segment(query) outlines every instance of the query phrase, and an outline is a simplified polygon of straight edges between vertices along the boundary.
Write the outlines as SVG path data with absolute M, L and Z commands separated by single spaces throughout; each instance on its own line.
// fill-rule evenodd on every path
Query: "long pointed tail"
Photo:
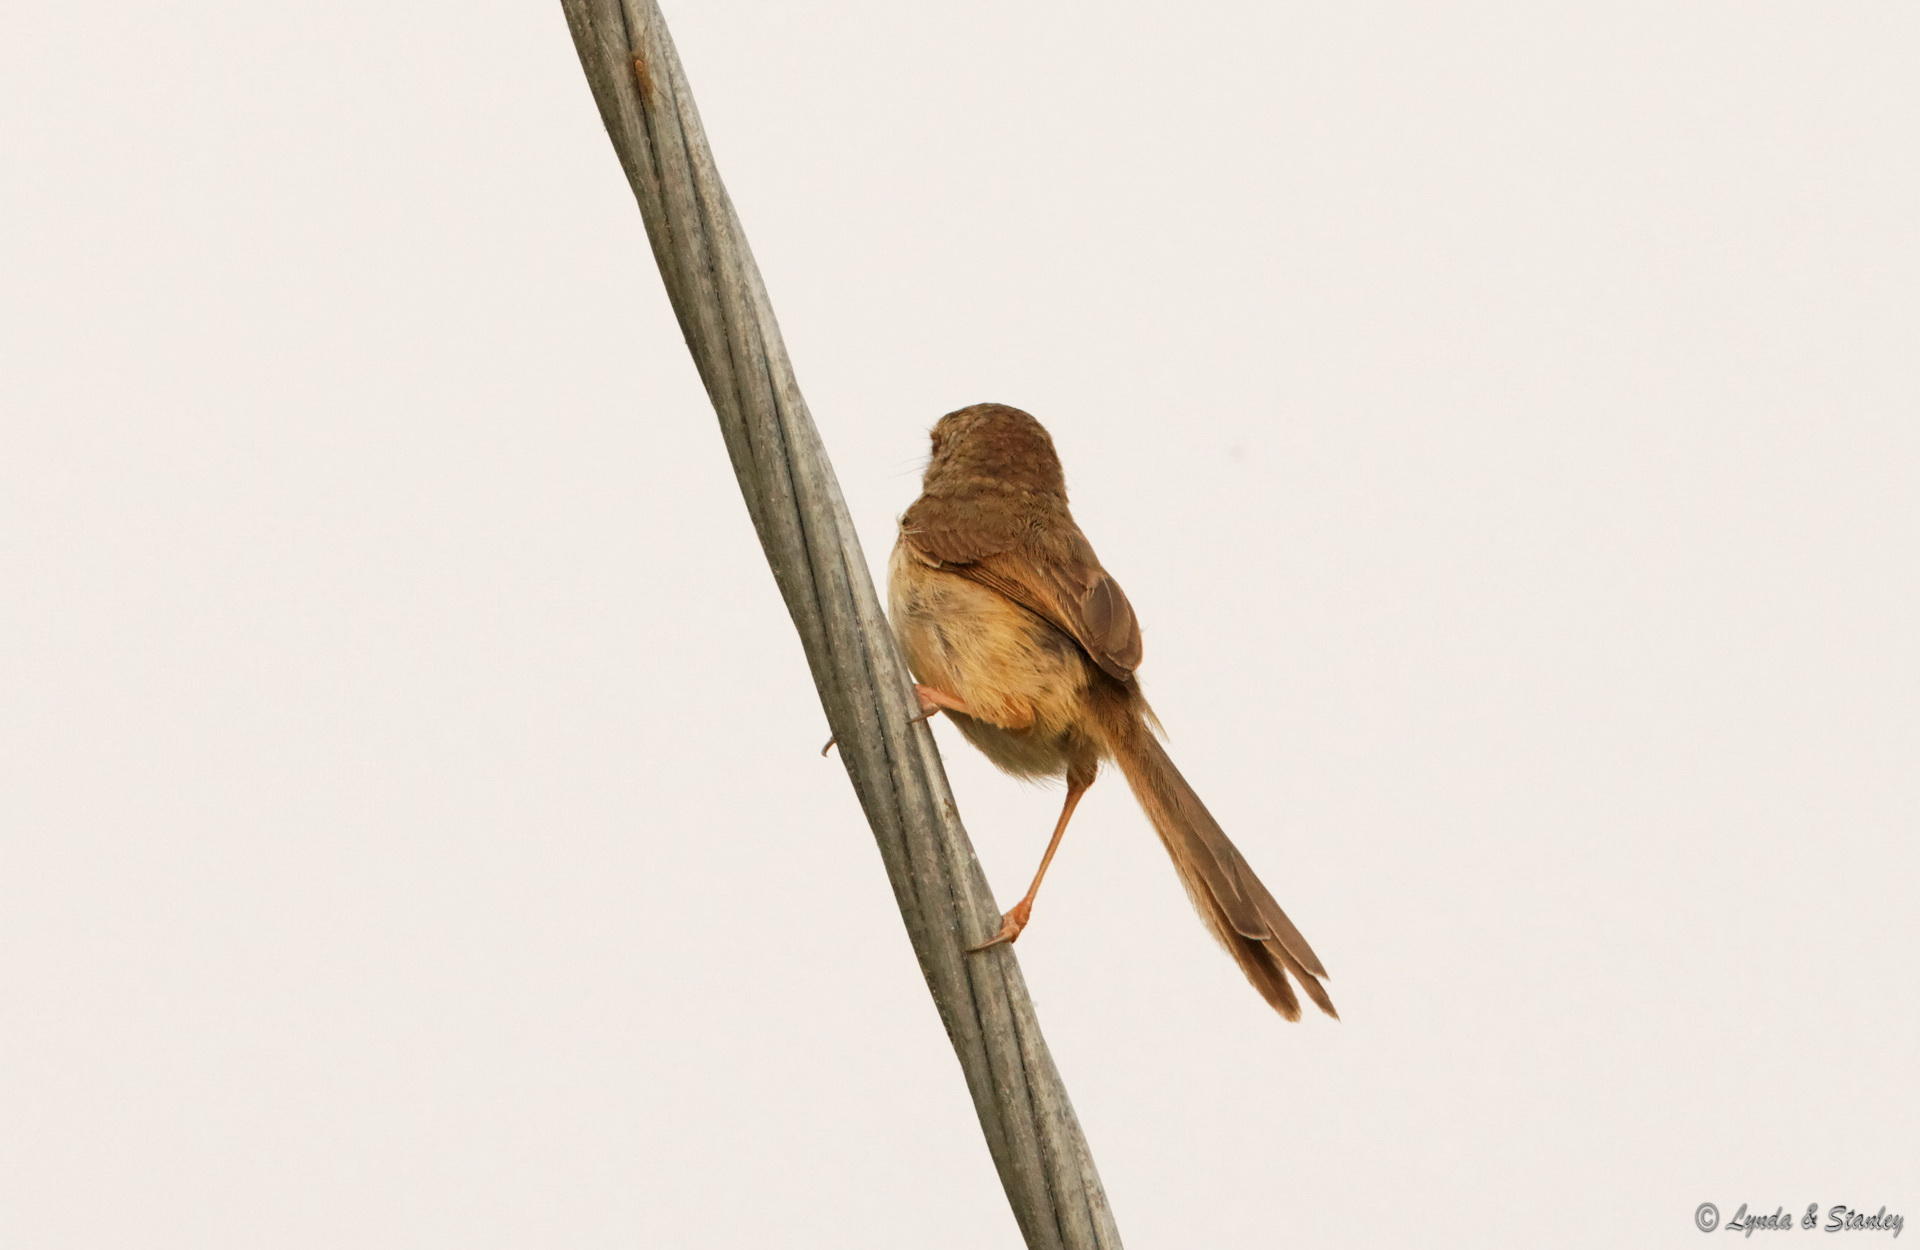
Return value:
M 1130 728 L 1109 744 L 1112 755 L 1161 838 L 1197 911 L 1269 1004 L 1289 1021 L 1302 1014 L 1288 974 L 1326 1015 L 1339 1017 L 1319 979 L 1327 975 L 1317 956 L 1237 850 L 1147 727 L 1133 719 Z

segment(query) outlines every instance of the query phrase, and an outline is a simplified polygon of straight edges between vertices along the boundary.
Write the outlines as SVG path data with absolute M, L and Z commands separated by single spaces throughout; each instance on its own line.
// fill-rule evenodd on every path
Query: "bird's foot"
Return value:
M 911 725 L 926 722 L 943 710 L 972 714 L 964 701 L 934 687 L 917 683 L 913 689 L 921 712 L 908 720 L 907 724 Z M 821 750 L 821 757 L 828 755 L 837 743 L 837 735 L 828 740 Z
M 1004 913 L 1000 927 L 996 934 L 985 942 L 969 948 L 968 953 L 976 953 L 1000 944 L 1010 944 L 1016 940 L 1029 922 L 1032 905 L 1029 900 L 1023 900 Z

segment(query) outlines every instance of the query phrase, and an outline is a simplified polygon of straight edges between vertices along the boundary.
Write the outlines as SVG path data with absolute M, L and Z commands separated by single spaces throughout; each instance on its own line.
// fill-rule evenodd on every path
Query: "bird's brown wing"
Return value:
M 940 501 L 922 497 L 902 520 L 902 540 L 920 560 L 971 578 L 1037 614 L 1075 640 L 1099 667 L 1120 681 L 1130 681 L 1142 658 L 1141 634 L 1134 611 L 1117 581 L 1103 569 L 1086 537 L 1068 518 L 1045 527 L 998 531 L 970 516 L 963 525 Z

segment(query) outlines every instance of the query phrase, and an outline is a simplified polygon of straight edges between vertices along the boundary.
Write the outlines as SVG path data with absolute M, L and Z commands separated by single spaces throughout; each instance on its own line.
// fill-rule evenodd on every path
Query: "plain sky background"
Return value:
M 942 411 L 985 399 L 1026 406 L 1055 432 L 1081 521 L 1144 620 L 1146 683 L 1182 766 L 1326 960 L 1344 1022 L 1280 1023 L 1205 935 L 1123 785 L 1100 784 L 1084 806 L 1018 951 L 1131 1247 L 1696 1246 L 1695 1205 L 1889 1205 L 1920 1231 L 1920 1008 L 1916 1008 L 1920 508 L 1920 9 L 1905 0 L 1659 3 L 932 5 L 670 3 L 667 16 L 876 571 Z M 10 5 L 0 23 L 0 412 L 0 1247 L 19 1248 L 989 1247 L 1017 1237 L 861 818 L 741 502 L 556 4 Z M 1004 901 L 1033 869 L 1059 795 L 1001 777 L 939 726 L 961 809 Z

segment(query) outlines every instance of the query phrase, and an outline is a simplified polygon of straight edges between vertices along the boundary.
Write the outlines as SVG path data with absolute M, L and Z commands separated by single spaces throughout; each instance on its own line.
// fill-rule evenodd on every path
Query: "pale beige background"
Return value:
M 987 398 L 1028 406 L 1056 431 L 1083 522 L 1147 623 L 1146 682 L 1191 776 L 1326 958 L 1345 1023 L 1279 1024 L 1206 938 L 1122 787 L 1093 791 L 1020 953 L 1132 1247 L 1697 1246 L 1696 1204 L 1890 1204 L 1920 1222 L 1915 479 L 1920 463 L 1920 10 L 1910 3 L 911 5 L 671 4 L 688 69 L 876 566 L 940 412 Z M 0 23 L 4 654 L 0 867 L 0 1247 L 15 1248 L 993 1247 L 1015 1236 L 843 772 L 815 756 L 824 723 L 554 4 L 10 6 Z M 941 727 L 962 809 L 1004 894 L 1029 873 L 1057 798 L 996 776 Z

